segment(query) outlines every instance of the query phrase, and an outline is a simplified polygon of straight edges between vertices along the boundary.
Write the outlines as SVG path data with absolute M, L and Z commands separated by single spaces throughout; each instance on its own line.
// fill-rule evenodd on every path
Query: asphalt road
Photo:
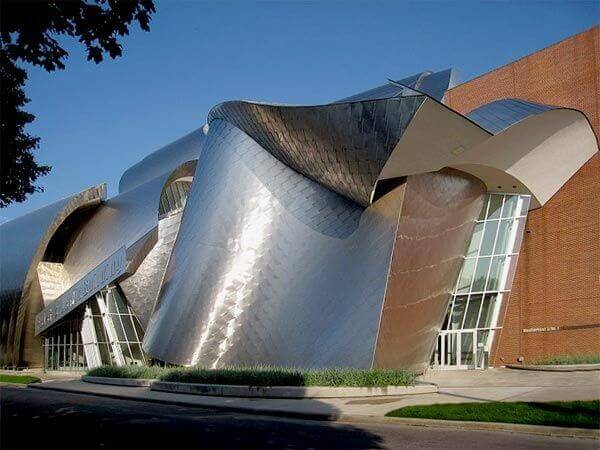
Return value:
M 9 387 L 1 387 L 0 392 L 0 449 L 19 448 L 192 448 L 196 449 L 217 448 L 335 448 L 446 449 L 548 449 L 598 449 L 599 441 L 570 438 L 558 438 L 502 432 L 464 431 L 452 429 L 418 427 L 401 425 L 371 424 L 360 425 L 286 419 L 205 409 L 120 400 L 77 394 Z

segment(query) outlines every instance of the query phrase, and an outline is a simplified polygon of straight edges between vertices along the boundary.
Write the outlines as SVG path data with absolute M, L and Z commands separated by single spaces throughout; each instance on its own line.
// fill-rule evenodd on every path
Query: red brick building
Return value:
M 491 365 L 500 365 L 516 362 L 520 356 L 529 361 L 551 355 L 600 353 L 600 155 L 596 154 L 542 207 L 529 212 L 515 278 L 508 301 L 503 304 L 498 325 L 502 327 L 495 340 L 491 356 Z M 448 91 L 445 97 L 446 104 L 463 115 L 484 104 L 503 98 L 517 98 L 535 102 L 577 109 L 586 115 L 597 137 L 600 133 L 600 27 L 595 27 L 460 85 Z

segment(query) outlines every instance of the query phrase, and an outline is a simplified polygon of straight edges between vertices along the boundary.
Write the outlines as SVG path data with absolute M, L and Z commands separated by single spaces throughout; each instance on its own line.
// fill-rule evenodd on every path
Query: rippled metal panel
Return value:
M 527 101 L 518 99 L 512 99 L 508 98 L 491 102 L 481 106 L 467 114 L 467 117 L 494 134 L 498 134 L 514 124 L 523 120 L 530 116 L 542 113 L 556 108 L 557 107 Z
M 416 96 L 314 106 L 289 106 L 262 104 L 239 101 L 222 103 L 211 110 L 208 124 L 217 119 L 224 119 L 245 132 L 280 161 L 320 184 L 366 207 L 370 204 L 372 191 L 384 165 L 414 115 L 426 97 L 422 95 Z
M 232 364 L 268 364 L 319 367 L 342 366 L 369 367 L 372 362 L 375 340 L 401 200 L 401 189 L 397 189 L 366 209 L 305 177 L 283 164 L 243 132 L 224 121 L 213 120 L 202 152 L 177 239 L 164 279 L 158 303 L 145 335 L 143 347 L 151 356 L 171 363 L 217 367 Z
M 119 182 L 119 194 L 130 190 L 152 180 L 156 177 L 166 173 L 171 172 L 183 164 L 188 161 L 196 160 L 205 139 L 205 126 L 192 132 L 172 143 L 152 153 L 136 164 L 127 169 L 122 176 Z
M 158 224 L 158 241 L 144 259 L 133 275 L 123 280 L 119 284 L 127 300 L 143 327 L 146 328 L 155 304 L 162 281 L 163 276 L 180 226 L 182 211 L 160 220 Z
M 67 218 L 76 210 L 97 205 L 106 197 L 106 186 L 102 184 L 88 189 L 1 225 L 0 230 L 0 304 L 0 360 L 2 364 L 19 365 L 24 347 L 31 348 L 30 341 L 33 337 L 33 317 L 41 307 L 41 293 L 37 278 L 37 266 L 44 254 L 47 245 L 54 233 Z M 41 348 L 32 350 L 36 355 L 26 355 L 26 359 L 39 358 Z
M 475 221 L 481 210 L 486 189 L 482 182 L 471 176 L 451 169 L 446 169 L 440 172 L 409 176 L 405 184 L 405 191 L 383 309 L 374 360 L 374 367 L 400 367 L 424 371 L 429 364 L 434 345 L 471 236 Z

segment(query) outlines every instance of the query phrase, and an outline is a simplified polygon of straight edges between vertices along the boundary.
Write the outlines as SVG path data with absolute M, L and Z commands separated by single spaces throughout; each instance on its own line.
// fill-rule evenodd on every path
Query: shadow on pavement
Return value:
M 228 412 L 196 407 L 186 407 L 106 398 L 52 391 L 17 389 L 3 387 L 0 392 L 1 408 L 1 430 L 0 445 L 2 449 L 25 448 L 196 448 L 382 448 L 382 439 L 375 434 L 351 425 L 325 423 Z

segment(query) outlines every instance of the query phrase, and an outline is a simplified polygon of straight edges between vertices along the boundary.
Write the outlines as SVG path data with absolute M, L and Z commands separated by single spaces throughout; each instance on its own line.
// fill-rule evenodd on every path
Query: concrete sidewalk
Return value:
M 600 398 L 600 372 L 541 373 L 507 369 L 491 369 L 486 371 L 460 371 L 428 372 L 421 380 L 436 383 L 440 388 L 438 393 L 394 397 L 390 396 L 382 397 L 325 399 L 275 399 L 220 397 L 169 393 L 153 391 L 146 387 L 126 387 L 86 383 L 79 380 L 54 380 L 30 386 L 37 389 L 49 389 L 126 399 L 227 409 L 246 412 L 318 419 L 337 420 L 343 417 L 383 417 L 387 412 L 404 406 L 443 403 L 500 401 L 545 401 L 568 400 L 591 400 Z

